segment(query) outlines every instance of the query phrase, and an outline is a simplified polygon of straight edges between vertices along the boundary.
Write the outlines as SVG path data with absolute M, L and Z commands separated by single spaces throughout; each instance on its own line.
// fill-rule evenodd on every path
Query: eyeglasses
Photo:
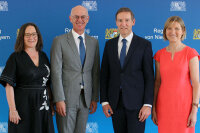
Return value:
M 34 38 L 35 38 L 39 35 L 35 32 L 33 33 L 25 33 L 25 35 L 23 35 L 27 38 L 30 38 L 32 36 Z
M 75 15 L 73 16 L 72 16 L 76 21 L 80 19 L 79 18 L 81 18 L 81 20 L 86 21 L 84 20 L 88 19 L 88 16 L 85 15 L 81 16 Z

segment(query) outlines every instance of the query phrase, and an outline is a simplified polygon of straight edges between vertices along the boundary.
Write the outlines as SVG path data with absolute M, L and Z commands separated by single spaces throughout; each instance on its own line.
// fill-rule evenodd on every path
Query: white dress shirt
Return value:
M 126 56 L 127 54 L 129 49 L 133 36 L 133 32 L 131 32 L 130 35 L 125 38 L 123 38 L 120 34 L 118 41 L 118 56 L 120 60 L 120 57 L 121 51 L 123 44 L 122 39 L 126 39 Z
M 129 35 L 125 38 L 122 37 L 120 33 L 120 35 L 118 41 L 118 56 L 120 60 L 120 55 L 123 44 L 122 39 L 126 39 L 127 40 L 126 45 L 126 56 L 127 54 L 129 49 L 133 36 L 133 32 L 131 32 L 130 35 Z M 109 102 L 102 102 L 102 106 L 109 104 Z M 142 106 L 146 106 L 151 107 L 153 106 L 149 104 L 145 104 Z
M 85 38 L 85 33 L 84 33 L 81 35 L 77 34 L 72 28 L 72 34 L 74 38 L 75 44 L 76 44 L 79 55 L 80 55 L 80 53 L 79 49 L 80 39 L 77 37 L 82 36 L 84 45 L 85 47 L 85 51 L 86 51 Z
M 74 38 L 75 44 L 76 44 L 79 55 L 80 55 L 79 44 L 80 46 L 80 39 L 77 37 L 81 36 L 83 38 L 84 48 L 85 46 L 85 50 L 86 52 L 85 38 L 85 33 L 84 33 L 80 35 L 78 34 L 72 29 L 72 34 Z M 80 88 L 83 89 L 84 89 L 84 87 L 81 83 Z

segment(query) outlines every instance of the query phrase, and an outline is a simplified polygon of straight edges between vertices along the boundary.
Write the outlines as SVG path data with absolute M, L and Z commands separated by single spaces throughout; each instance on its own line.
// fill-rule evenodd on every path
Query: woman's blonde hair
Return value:
M 178 22 L 180 25 L 183 31 L 183 34 L 181 38 L 182 42 L 185 38 L 186 36 L 186 30 L 184 22 L 181 17 L 177 16 L 173 16 L 169 18 L 168 18 L 166 22 L 165 23 L 163 32 L 163 36 L 164 40 L 168 40 L 166 34 L 166 30 L 169 26 L 170 24 L 174 22 Z

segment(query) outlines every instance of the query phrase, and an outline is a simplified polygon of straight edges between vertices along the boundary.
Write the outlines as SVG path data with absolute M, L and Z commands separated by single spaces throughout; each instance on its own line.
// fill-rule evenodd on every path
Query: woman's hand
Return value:
M 158 126 L 157 119 L 157 114 L 155 108 L 156 107 L 153 107 L 152 114 L 152 120 L 154 124 Z
M 9 113 L 9 120 L 15 124 L 18 124 L 20 122 L 18 121 L 22 119 L 20 117 L 17 110 L 10 110 Z
M 197 108 L 193 106 L 192 109 L 192 110 L 189 116 L 187 126 L 190 128 L 194 127 L 196 123 L 197 119 Z

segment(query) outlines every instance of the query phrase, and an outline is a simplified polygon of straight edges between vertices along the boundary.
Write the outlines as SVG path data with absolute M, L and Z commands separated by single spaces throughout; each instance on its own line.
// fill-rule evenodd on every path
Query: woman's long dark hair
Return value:
M 15 45 L 15 52 L 20 52 L 24 50 L 25 49 L 24 44 L 25 46 L 24 41 L 24 39 L 25 31 L 28 26 L 33 26 L 36 30 L 38 38 L 38 41 L 36 45 L 36 49 L 37 51 L 41 51 L 43 47 L 43 43 L 41 34 L 38 27 L 33 23 L 27 23 L 23 25 L 22 25 L 19 31 Z

